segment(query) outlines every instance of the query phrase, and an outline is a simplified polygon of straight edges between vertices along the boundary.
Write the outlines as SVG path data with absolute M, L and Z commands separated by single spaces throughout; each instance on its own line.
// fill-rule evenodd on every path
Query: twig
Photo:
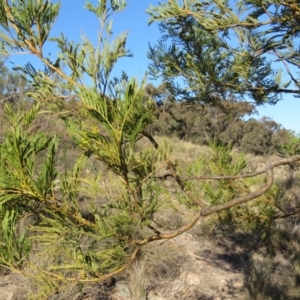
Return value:
M 269 164 L 262 172 L 266 173 L 267 177 L 267 180 L 265 186 L 260 189 L 259 190 L 252 193 L 241 196 L 242 197 L 235 198 L 231 200 L 226 203 L 217 205 L 216 206 L 200 210 L 200 214 L 202 216 L 207 216 L 220 211 L 231 208 L 232 207 L 249 201 L 257 198 L 266 192 L 272 187 L 274 180 L 274 174 L 273 169 L 278 166 L 280 165 L 289 164 L 295 162 L 300 161 L 300 155 L 296 155 L 289 158 L 282 159 Z
M 291 72 L 291 71 L 287 63 L 286 62 L 285 58 L 281 55 L 280 54 L 275 48 L 274 51 L 277 57 L 281 60 L 285 67 L 288 73 L 292 80 L 296 85 L 296 86 L 300 88 L 300 84 L 298 80 L 295 78 Z
M 172 176 L 175 180 L 183 192 L 190 198 L 193 203 L 201 207 L 202 208 L 206 208 L 207 206 L 202 200 L 198 199 L 197 199 L 187 191 L 185 184 L 182 178 L 177 174 L 175 165 L 169 160 L 167 160 L 166 163 L 167 166 L 170 171 Z M 159 145 L 158 144 L 155 140 L 152 135 L 145 131 L 143 131 L 142 134 L 149 139 L 149 140 L 153 145 L 156 148 L 154 149 L 158 149 Z
M 188 177 L 184 179 L 186 180 L 215 180 L 234 179 L 232 180 L 247 178 L 253 177 L 266 173 L 269 168 L 274 168 L 280 165 L 290 164 L 295 162 L 300 161 L 300 155 L 296 155 L 289 158 L 281 159 L 268 164 L 268 167 L 267 167 L 263 170 L 254 173 L 242 175 L 238 175 L 218 176 L 200 176 Z
M 298 209 L 295 209 L 292 211 L 291 212 L 279 215 L 276 216 L 271 219 L 270 223 L 274 221 L 274 220 L 287 218 L 296 214 L 299 212 L 300 212 L 300 208 L 296 208 Z
M 140 241 L 136 241 L 136 244 L 140 246 L 141 246 L 154 241 L 166 239 L 170 239 L 175 237 L 187 231 L 192 228 L 201 217 L 201 215 L 197 213 L 187 224 L 176 230 L 169 233 L 162 233 L 150 236 Z

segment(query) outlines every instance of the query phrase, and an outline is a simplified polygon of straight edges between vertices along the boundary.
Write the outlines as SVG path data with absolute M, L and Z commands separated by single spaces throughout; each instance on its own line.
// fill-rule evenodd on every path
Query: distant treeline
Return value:
M 259 120 L 250 117 L 257 113 L 255 106 L 251 103 L 231 100 L 221 101 L 216 104 L 208 104 L 202 105 L 197 102 L 174 101 L 171 96 L 166 93 L 166 89 L 162 86 L 155 88 L 150 84 L 146 89 L 147 93 L 153 96 L 157 101 L 157 120 L 150 126 L 150 130 L 156 134 L 177 137 L 184 140 L 203 145 L 212 142 L 226 145 L 230 144 L 234 147 L 248 153 L 252 153 L 256 155 L 267 155 L 276 153 L 277 148 L 286 143 L 290 138 L 293 133 L 268 117 L 264 117 Z
M 153 99 L 156 104 L 156 115 L 149 129 L 153 134 L 175 137 L 198 144 L 204 145 L 213 142 L 226 145 L 230 144 L 234 147 L 246 152 L 258 155 L 267 155 L 276 153 L 276 149 L 288 141 L 293 133 L 271 119 L 266 117 L 259 120 L 250 117 L 256 113 L 255 105 L 245 102 L 229 100 L 203 105 L 198 101 L 193 102 L 177 101 L 172 97 L 172 93 L 164 83 L 156 87 L 149 83 L 146 88 L 147 99 Z M 11 71 L 5 66 L 3 61 L 0 61 L 0 116 L 3 117 L 3 112 L 4 104 L 8 102 L 17 108 L 29 106 L 33 103 L 26 96 L 26 92 L 32 88 L 31 84 L 22 77 L 16 73 Z M 39 129 L 43 128 L 49 134 L 54 133 L 59 135 L 63 144 L 64 149 L 77 148 L 67 134 L 61 120 L 55 120 L 53 116 L 45 121 L 45 116 L 40 118 L 37 125 Z M 50 102 L 51 110 L 57 110 L 57 112 L 65 111 L 72 114 L 80 114 L 80 103 L 74 97 L 68 100 L 59 100 L 52 104 Z M 0 131 L 3 124 L 3 118 L 0 122 Z

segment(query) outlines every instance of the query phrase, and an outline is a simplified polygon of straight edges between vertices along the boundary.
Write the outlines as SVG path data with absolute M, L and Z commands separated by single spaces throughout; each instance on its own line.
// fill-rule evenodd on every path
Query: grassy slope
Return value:
M 154 299 L 299 299 L 300 293 L 298 286 L 300 274 L 300 232 L 298 228 L 298 217 L 277 221 L 270 230 L 263 235 L 260 231 L 249 228 L 241 228 L 234 226 L 218 226 L 218 218 L 213 216 L 196 225 L 191 231 L 184 234 L 173 240 L 149 245 L 143 249 L 139 258 L 127 271 L 110 282 L 84 287 L 83 290 L 74 284 L 66 284 L 61 290 L 60 295 L 53 295 L 52 299 Z M 182 175 L 187 174 L 187 170 L 200 163 L 202 158 L 212 156 L 212 151 L 209 147 L 199 146 L 176 139 L 166 139 L 173 149 L 172 157 L 181 171 Z M 282 166 L 276 172 L 277 181 L 282 190 L 281 197 L 295 203 L 299 202 L 299 174 L 290 172 Z M 167 223 L 170 229 L 177 228 L 187 221 L 191 213 L 184 205 L 179 205 L 175 213 L 166 207 L 157 216 L 158 222 Z M 105 172 L 105 178 L 104 187 L 115 182 L 103 167 L 90 162 L 86 177 L 99 172 Z M 276 157 L 256 157 L 248 155 L 248 168 L 258 169 L 263 167 L 266 161 L 276 159 Z M 28 295 L 35 295 L 36 289 L 29 278 L 24 281 Z M 37 264 L 47 264 L 51 258 L 47 256 L 33 256 L 31 260 L 37 260 Z M 169 197 L 174 197 L 178 194 L 172 192 L 173 188 L 172 180 L 164 182 L 171 190 Z M 66 165 L 60 169 L 68 168 L 72 155 L 68 152 L 68 161 L 61 159 Z M 141 141 L 136 150 L 149 146 L 146 142 Z M 199 183 L 195 182 L 192 186 L 197 193 Z M 157 172 L 163 174 L 166 170 L 162 168 Z M 162 141 L 165 137 L 157 137 L 158 142 Z M 103 202 L 109 194 L 101 198 Z M 203 192 L 199 188 L 199 195 Z

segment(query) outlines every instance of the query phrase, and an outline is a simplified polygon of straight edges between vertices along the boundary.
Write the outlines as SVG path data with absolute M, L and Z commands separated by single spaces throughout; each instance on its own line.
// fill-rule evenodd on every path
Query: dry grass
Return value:
M 245 270 L 245 287 L 247 291 L 248 299 L 261 300 L 277 299 L 280 300 L 295 300 L 300 298 L 299 278 L 300 264 L 300 237 L 297 225 L 289 220 L 284 220 L 277 223 L 269 237 L 267 242 L 264 247 L 259 248 L 254 252 L 252 253 L 249 268 Z
M 236 248 L 249 259 L 238 271 L 244 278 L 244 289 L 249 300 L 267 300 L 272 299 L 293 300 L 300 299 L 300 241 L 299 218 L 295 217 L 293 219 L 276 222 L 264 240 L 259 234 L 248 232 L 246 237 L 240 238 L 239 232 L 244 230 L 240 228 L 236 232 L 231 231 L 230 241 Z M 184 300 L 213 299 L 201 281 L 198 286 L 191 285 L 188 270 L 192 270 L 196 274 L 204 271 L 193 269 L 193 262 L 189 253 L 183 251 L 182 247 L 174 241 L 152 243 L 143 248 L 138 259 L 129 269 L 115 280 L 127 286 L 131 300 L 146 300 L 160 296 L 164 299 L 179 299 Z M 32 275 L 27 280 L 28 299 L 37 300 L 43 299 L 56 300 L 72 299 L 77 300 L 97 300 L 121 299 L 117 291 L 102 284 L 83 286 L 72 283 L 63 283 L 60 287 L 41 276 L 39 269 L 47 270 L 54 258 L 51 253 L 42 251 L 43 255 L 37 255 L 38 251 L 31 253 L 31 265 L 26 265 L 26 271 Z M 124 192 L 115 178 L 103 166 L 91 160 L 88 164 L 88 171 L 85 177 L 91 177 L 101 172 L 103 175 L 100 187 L 101 194 L 94 199 L 95 205 L 99 206 L 109 199 L 121 196 Z M 173 149 L 172 157 L 184 168 L 191 164 L 195 159 L 208 156 L 212 153 L 208 147 L 196 145 L 173 138 L 167 141 Z M 284 190 L 281 200 L 296 206 L 300 199 L 299 180 L 299 173 L 288 173 L 287 168 L 279 168 L 276 172 L 277 184 Z M 172 230 L 176 229 L 186 223 L 188 210 L 184 205 L 178 204 L 175 210 L 168 207 L 161 210 L 155 217 L 156 225 Z M 200 239 L 204 243 L 214 238 L 215 219 L 212 217 L 192 231 L 195 242 Z M 249 168 L 262 168 L 267 160 L 276 158 L 260 158 L 248 155 Z M 172 201 L 172 197 L 178 197 L 174 190 L 172 181 L 163 183 L 172 191 L 165 195 Z M 140 151 L 152 145 L 145 139 L 139 141 L 135 151 Z M 88 213 L 90 209 L 90 200 L 86 199 L 79 205 L 84 213 Z M 222 229 L 217 232 L 224 236 L 229 235 L 227 231 Z M 158 142 L 162 142 L 165 137 L 157 137 Z M 245 299 L 241 289 L 240 299 Z M 209 249 L 213 253 L 217 247 Z M 214 282 L 216 289 L 218 288 L 218 282 Z M 230 297 L 229 289 L 226 295 Z M 237 299 L 239 298 L 223 298 L 227 299 Z M 198 251 L 202 250 L 200 245 Z
M 148 277 L 146 273 L 147 272 L 147 268 L 144 260 L 136 260 L 127 272 L 128 280 L 128 284 L 131 294 L 131 299 L 134 300 L 141 300 L 145 299 L 146 300 L 149 281 L 148 282 Z

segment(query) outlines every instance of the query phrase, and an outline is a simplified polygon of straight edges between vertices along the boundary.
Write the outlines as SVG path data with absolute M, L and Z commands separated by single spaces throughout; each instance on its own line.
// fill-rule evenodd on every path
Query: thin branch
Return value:
M 288 73 L 292 80 L 296 85 L 297 86 L 300 88 L 300 84 L 298 80 L 295 78 L 291 72 L 291 71 L 285 59 L 282 55 L 281 56 L 275 48 L 274 51 L 276 55 L 283 63 Z
M 200 213 L 201 216 L 207 216 L 220 211 L 231 208 L 232 207 L 249 201 L 257 198 L 266 192 L 272 187 L 274 180 L 274 176 L 273 169 L 278 166 L 280 165 L 289 164 L 291 163 L 300 161 L 300 155 L 297 155 L 292 157 L 276 161 L 268 165 L 263 172 L 267 174 L 267 180 L 265 186 L 260 189 L 259 190 L 252 193 L 241 196 L 242 197 L 235 198 L 231 200 L 226 203 L 217 205 L 217 206 L 212 207 L 201 210 Z
M 164 233 L 153 235 L 144 239 L 140 241 L 136 241 L 136 244 L 140 246 L 144 245 L 150 242 L 157 241 L 157 240 L 170 239 L 175 237 L 187 231 L 192 228 L 201 217 L 201 216 L 198 212 L 187 224 L 176 230 L 169 233 Z
M 2 103 L 6 101 L 11 99 L 12 98 L 16 95 L 19 95 L 16 93 L 14 94 L 12 94 L 9 96 L 0 100 L 0 103 Z
M 274 220 L 287 218 L 296 214 L 299 212 L 300 212 L 300 208 L 296 208 L 298 209 L 295 209 L 292 211 L 291 212 L 280 215 L 278 215 L 272 218 L 270 222 L 273 222 Z
M 30 52 L 20 51 L 22 52 L 10 52 L 3 54 L 5 53 L 1 53 L 2 56 L 6 56 L 17 55 L 27 55 L 32 53 Z
M 186 180 L 218 180 L 231 179 L 233 180 L 247 178 L 254 177 L 265 173 L 267 171 L 263 170 L 255 173 L 242 175 L 237 175 L 219 176 L 200 176 L 188 177 L 184 179 Z
M 214 180 L 233 179 L 233 180 L 240 179 L 253 177 L 266 173 L 269 167 L 268 167 L 263 170 L 254 173 L 242 175 L 217 176 L 202 176 L 188 177 L 184 179 L 186 180 Z M 275 161 L 274 162 L 269 164 L 270 167 L 273 168 L 278 167 L 276 166 L 288 164 L 299 161 L 300 159 L 300 155 L 296 155 L 289 158 L 287 158 Z
M 165 239 L 170 239 L 175 237 L 187 231 L 195 225 L 198 220 L 202 217 L 208 216 L 212 214 L 235 206 L 249 201 L 257 198 L 266 192 L 272 187 L 274 180 L 274 176 L 273 169 L 280 165 L 288 164 L 300 161 L 300 154 L 292 157 L 284 159 L 279 160 L 271 163 L 262 171 L 255 173 L 255 174 L 259 174 L 266 173 L 267 177 L 266 185 L 259 190 L 249 194 L 244 195 L 240 197 L 232 199 L 226 203 L 214 206 L 209 208 L 205 208 L 199 211 L 187 224 L 176 230 L 169 233 L 162 233 L 150 236 L 140 241 L 136 241 L 137 245 L 141 246 L 153 241 Z M 236 176 L 220 176 L 216 178 L 219 179 L 232 178 L 236 179 L 242 177 Z M 284 215 L 280 215 L 281 218 L 287 217 L 296 213 L 300 210 L 300 209 L 289 214 Z M 152 136 L 152 138 L 156 144 L 155 141 Z
M 130 254 L 130 257 L 128 261 L 121 267 L 115 271 L 112 272 L 105 275 L 102 275 L 96 278 L 85 279 L 67 278 L 57 274 L 43 270 L 41 271 L 44 273 L 51 276 L 56 278 L 60 280 L 65 280 L 80 283 L 91 283 L 100 282 L 110 278 L 122 272 L 130 266 L 135 259 L 140 249 L 140 246 L 137 246 L 132 254 Z
M 295 89 L 277 88 L 273 88 L 275 87 L 269 88 L 265 88 L 251 87 L 250 86 L 249 91 L 254 92 L 261 92 L 274 93 L 278 93 L 295 94 L 300 94 L 300 90 L 299 89 Z
M 176 168 L 173 163 L 169 160 L 168 161 L 167 159 L 166 164 L 172 175 L 172 176 L 175 180 L 181 189 L 190 199 L 193 203 L 201 207 L 201 208 L 205 208 L 208 206 L 201 200 L 197 199 L 187 191 L 185 184 L 181 177 L 177 174 L 176 169 Z M 156 148 L 154 149 L 158 149 L 159 145 L 158 144 L 155 140 L 152 135 L 145 131 L 143 131 L 142 134 L 149 139 L 149 140 L 153 145 Z
M 162 233 L 161 232 L 153 226 L 151 225 L 147 225 L 147 227 L 153 231 L 158 235 Z
M 225 203 L 221 204 L 200 211 L 201 216 L 207 216 L 220 211 L 231 208 L 232 207 L 249 201 L 257 198 L 266 192 L 272 187 L 274 180 L 273 168 L 268 168 L 267 172 L 266 170 L 267 180 L 265 186 L 260 189 L 259 190 L 252 193 L 241 196 L 242 197 L 235 198 Z

